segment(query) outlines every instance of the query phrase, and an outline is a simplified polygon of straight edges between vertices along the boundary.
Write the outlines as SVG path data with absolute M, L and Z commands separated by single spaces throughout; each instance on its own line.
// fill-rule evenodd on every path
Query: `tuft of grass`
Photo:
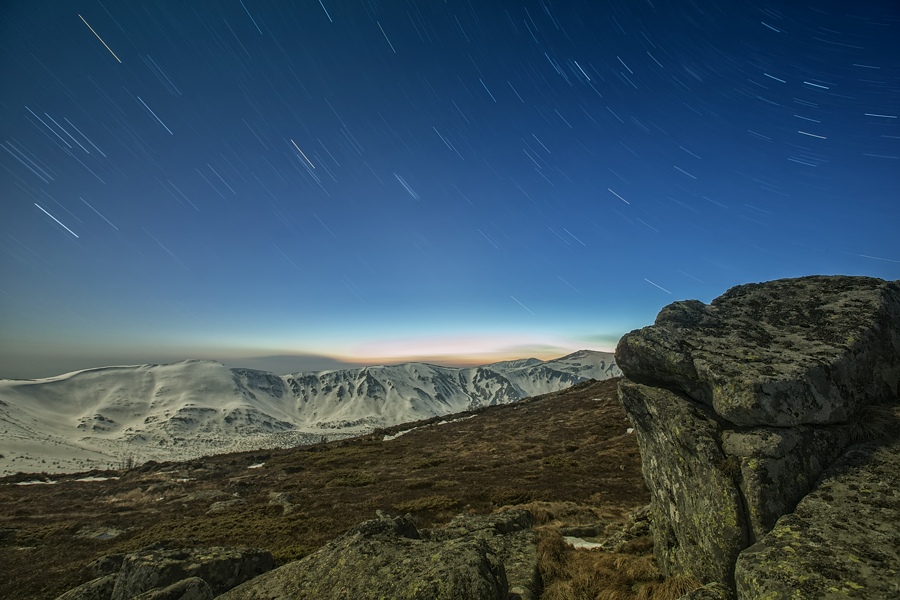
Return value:
M 406 488 L 410 490 L 414 490 L 427 489 L 434 487 L 434 481 L 430 480 L 415 480 L 406 484 Z
M 110 496 L 104 499 L 111 504 L 120 504 L 137 506 L 154 503 L 156 499 L 145 493 L 139 488 L 135 488 L 126 492 Z
M 653 548 L 653 541 L 651 536 L 640 536 L 628 541 L 618 548 L 619 552 L 624 554 L 639 555 L 651 552 Z
M 537 546 L 537 565 L 538 571 L 545 582 L 551 582 L 555 580 L 567 579 L 569 574 L 568 565 L 568 557 L 571 549 L 565 542 L 559 532 L 554 530 L 549 530 L 542 533 Z
M 489 496 L 492 505 L 498 507 L 520 505 L 528 503 L 535 500 L 536 493 L 531 490 L 499 490 Z
M 423 469 L 428 469 L 432 468 L 437 467 L 447 462 L 446 458 L 435 457 L 423 459 L 412 465 L 412 469 L 420 470 Z
M 739 480 L 742 474 L 740 458 L 734 455 L 728 455 L 718 462 L 717 467 L 725 476 L 732 480 Z
M 577 468 L 579 465 L 578 461 L 569 456 L 558 454 L 547 457 L 541 462 L 546 468 L 564 470 Z
M 849 431 L 851 440 L 855 443 L 881 440 L 897 430 L 899 422 L 897 411 L 898 407 L 887 405 L 868 405 L 859 410 L 850 423 Z

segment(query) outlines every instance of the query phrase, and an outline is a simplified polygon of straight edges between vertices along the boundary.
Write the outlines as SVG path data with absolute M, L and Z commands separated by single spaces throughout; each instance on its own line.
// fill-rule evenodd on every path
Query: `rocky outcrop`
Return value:
M 445 528 L 425 530 L 425 538 L 436 542 L 464 538 L 483 540 L 493 554 L 503 566 L 508 584 L 510 600 L 532 600 L 537 598 L 539 590 L 536 567 L 537 561 L 537 538 L 533 529 L 534 519 L 530 512 L 520 509 L 509 509 L 496 514 L 484 515 L 462 515 L 455 517 Z
M 900 297 L 900 283 L 864 277 L 816 276 L 737 286 L 706 305 L 698 301 L 675 302 L 660 312 L 654 325 L 626 334 L 616 348 L 616 362 L 630 380 L 680 391 L 698 402 L 711 406 L 722 419 L 736 426 L 789 426 L 846 422 L 863 404 L 897 395 L 900 381 Z
M 105 557 L 91 564 L 88 570 L 98 577 L 60 596 L 58 600 L 130 600 L 137 597 L 158 600 L 200 600 L 218 595 L 274 567 L 274 560 L 270 552 L 256 549 L 216 548 L 172 549 L 161 545 L 130 554 Z
M 738 286 L 707 305 L 696 301 L 677 302 L 662 309 L 654 325 L 626 334 L 617 346 L 616 359 L 627 378 L 620 383 L 619 396 L 633 423 L 641 450 L 644 475 L 652 494 L 654 552 L 660 568 L 668 575 L 691 575 L 735 589 L 734 566 L 748 545 L 770 543 L 783 521 L 813 489 L 825 469 L 836 462 L 852 442 L 890 430 L 891 407 L 897 405 L 900 388 L 900 283 L 862 277 L 817 276 Z M 754 564 L 741 557 L 741 582 L 754 581 Z M 737 590 L 773 590 L 768 587 L 742 585 Z M 769 557 L 759 545 L 755 546 L 756 555 Z M 878 568 L 878 564 L 858 565 L 859 569 Z
M 531 515 L 525 511 L 513 510 L 484 517 L 459 517 L 444 529 L 418 530 L 409 518 L 383 516 L 361 524 L 309 556 L 276 569 L 244 584 L 221 596 L 222 600 L 270 600 L 284 598 L 325 600 L 343 598 L 389 598 L 401 600 L 444 600 L 533 598 L 536 587 L 534 572 L 535 546 Z

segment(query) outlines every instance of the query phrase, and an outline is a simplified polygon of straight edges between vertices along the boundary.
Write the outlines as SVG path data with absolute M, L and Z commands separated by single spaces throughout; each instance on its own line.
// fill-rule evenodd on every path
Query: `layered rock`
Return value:
M 735 287 L 708 305 L 695 301 L 677 302 L 662 309 L 654 325 L 625 335 L 616 350 L 616 359 L 627 378 L 620 383 L 619 395 L 634 424 L 641 450 L 644 475 L 652 494 L 653 532 L 657 562 L 666 575 L 691 574 L 705 581 L 719 581 L 734 589 L 734 563 L 746 547 L 765 538 L 781 516 L 792 512 L 825 471 L 866 428 L 868 420 L 883 407 L 897 404 L 900 387 L 900 283 L 862 277 L 816 276 Z

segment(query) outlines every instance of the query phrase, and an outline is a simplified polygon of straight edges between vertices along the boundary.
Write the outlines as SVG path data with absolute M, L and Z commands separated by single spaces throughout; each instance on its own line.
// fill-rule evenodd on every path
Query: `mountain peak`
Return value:
M 583 351 L 550 362 L 529 358 L 465 368 L 444 367 L 419 362 L 277 375 L 272 372 L 240 368 L 231 369 L 218 362 L 192 359 L 170 364 L 108 367 L 74 372 L 43 380 L 23 381 L 0 381 L 0 437 L 5 451 L 0 459 L 0 474 L 22 471 L 68 471 L 107 467 L 128 456 L 164 461 L 253 448 L 294 446 L 329 438 L 347 437 L 402 423 L 446 415 L 484 406 L 509 403 L 530 396 L 557 391 L 587 379 L 603 379 L 621 375 L 609 354 Z

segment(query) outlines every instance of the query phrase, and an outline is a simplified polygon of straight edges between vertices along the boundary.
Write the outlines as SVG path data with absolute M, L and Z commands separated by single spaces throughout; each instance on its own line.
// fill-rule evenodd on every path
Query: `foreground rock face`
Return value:
M 891 408 L 900 402 L 900 283 L 861 277 L 816 277 L 737 286 L 707 306 L 697 301 L 677 302 L 663 309 L 653 326 L 629 333 L 620 340 L 615 357 L 627 378 L 620 383 L 619 396 L 635 427 L 642 456 L 642 468 L 652 496 L 654 551 L 661 570 L 668 575 L 692 574 L 707 582 L 718 581 L 735 590 L 734 564 L 750 544 L 771 541 L 774 532 L 816 484 L 823 471 L 838 460 L 850 443 L 898 427 Z M 741 581 L 754 581 L 754 563 L 746 561 Z M 741 590 L 772 590 L 772 586 L 742 584 Z
M 460 517 L 443 530 L 419 531 L 407 517 L 384 517 L 363 523 L 309 556 L 276 569 L 238 587 L 219 597 L 228 600 L 273 600 L 283 598 L 319 600 L 354 598 L 390 598 L 400 600 L 507 600 L 511 588 L 504 561 L 516 569 L 529 563 L 531 583 L 520 581 L 513 586 L 521 589 L 520 597 L 531 597 L 534 566 L 534 537 L 530 515 L 524 511 L 509 511 L 480 518 Z
M 621 339 L 616 351 L 616 362 L 630 380 L 680 391 L 713 408 L 718 415 L 732 424 L 742 426 L 793 426 L 803 424 L 828 424 L 846 421 L 862 404 L 897 396 L 900 379 L 900 283 L 864 277 L 816 276 L 737 286 L 707 305 L 697 301 L 676 302 L 662 309 L 654 325 L 629 333 Z

